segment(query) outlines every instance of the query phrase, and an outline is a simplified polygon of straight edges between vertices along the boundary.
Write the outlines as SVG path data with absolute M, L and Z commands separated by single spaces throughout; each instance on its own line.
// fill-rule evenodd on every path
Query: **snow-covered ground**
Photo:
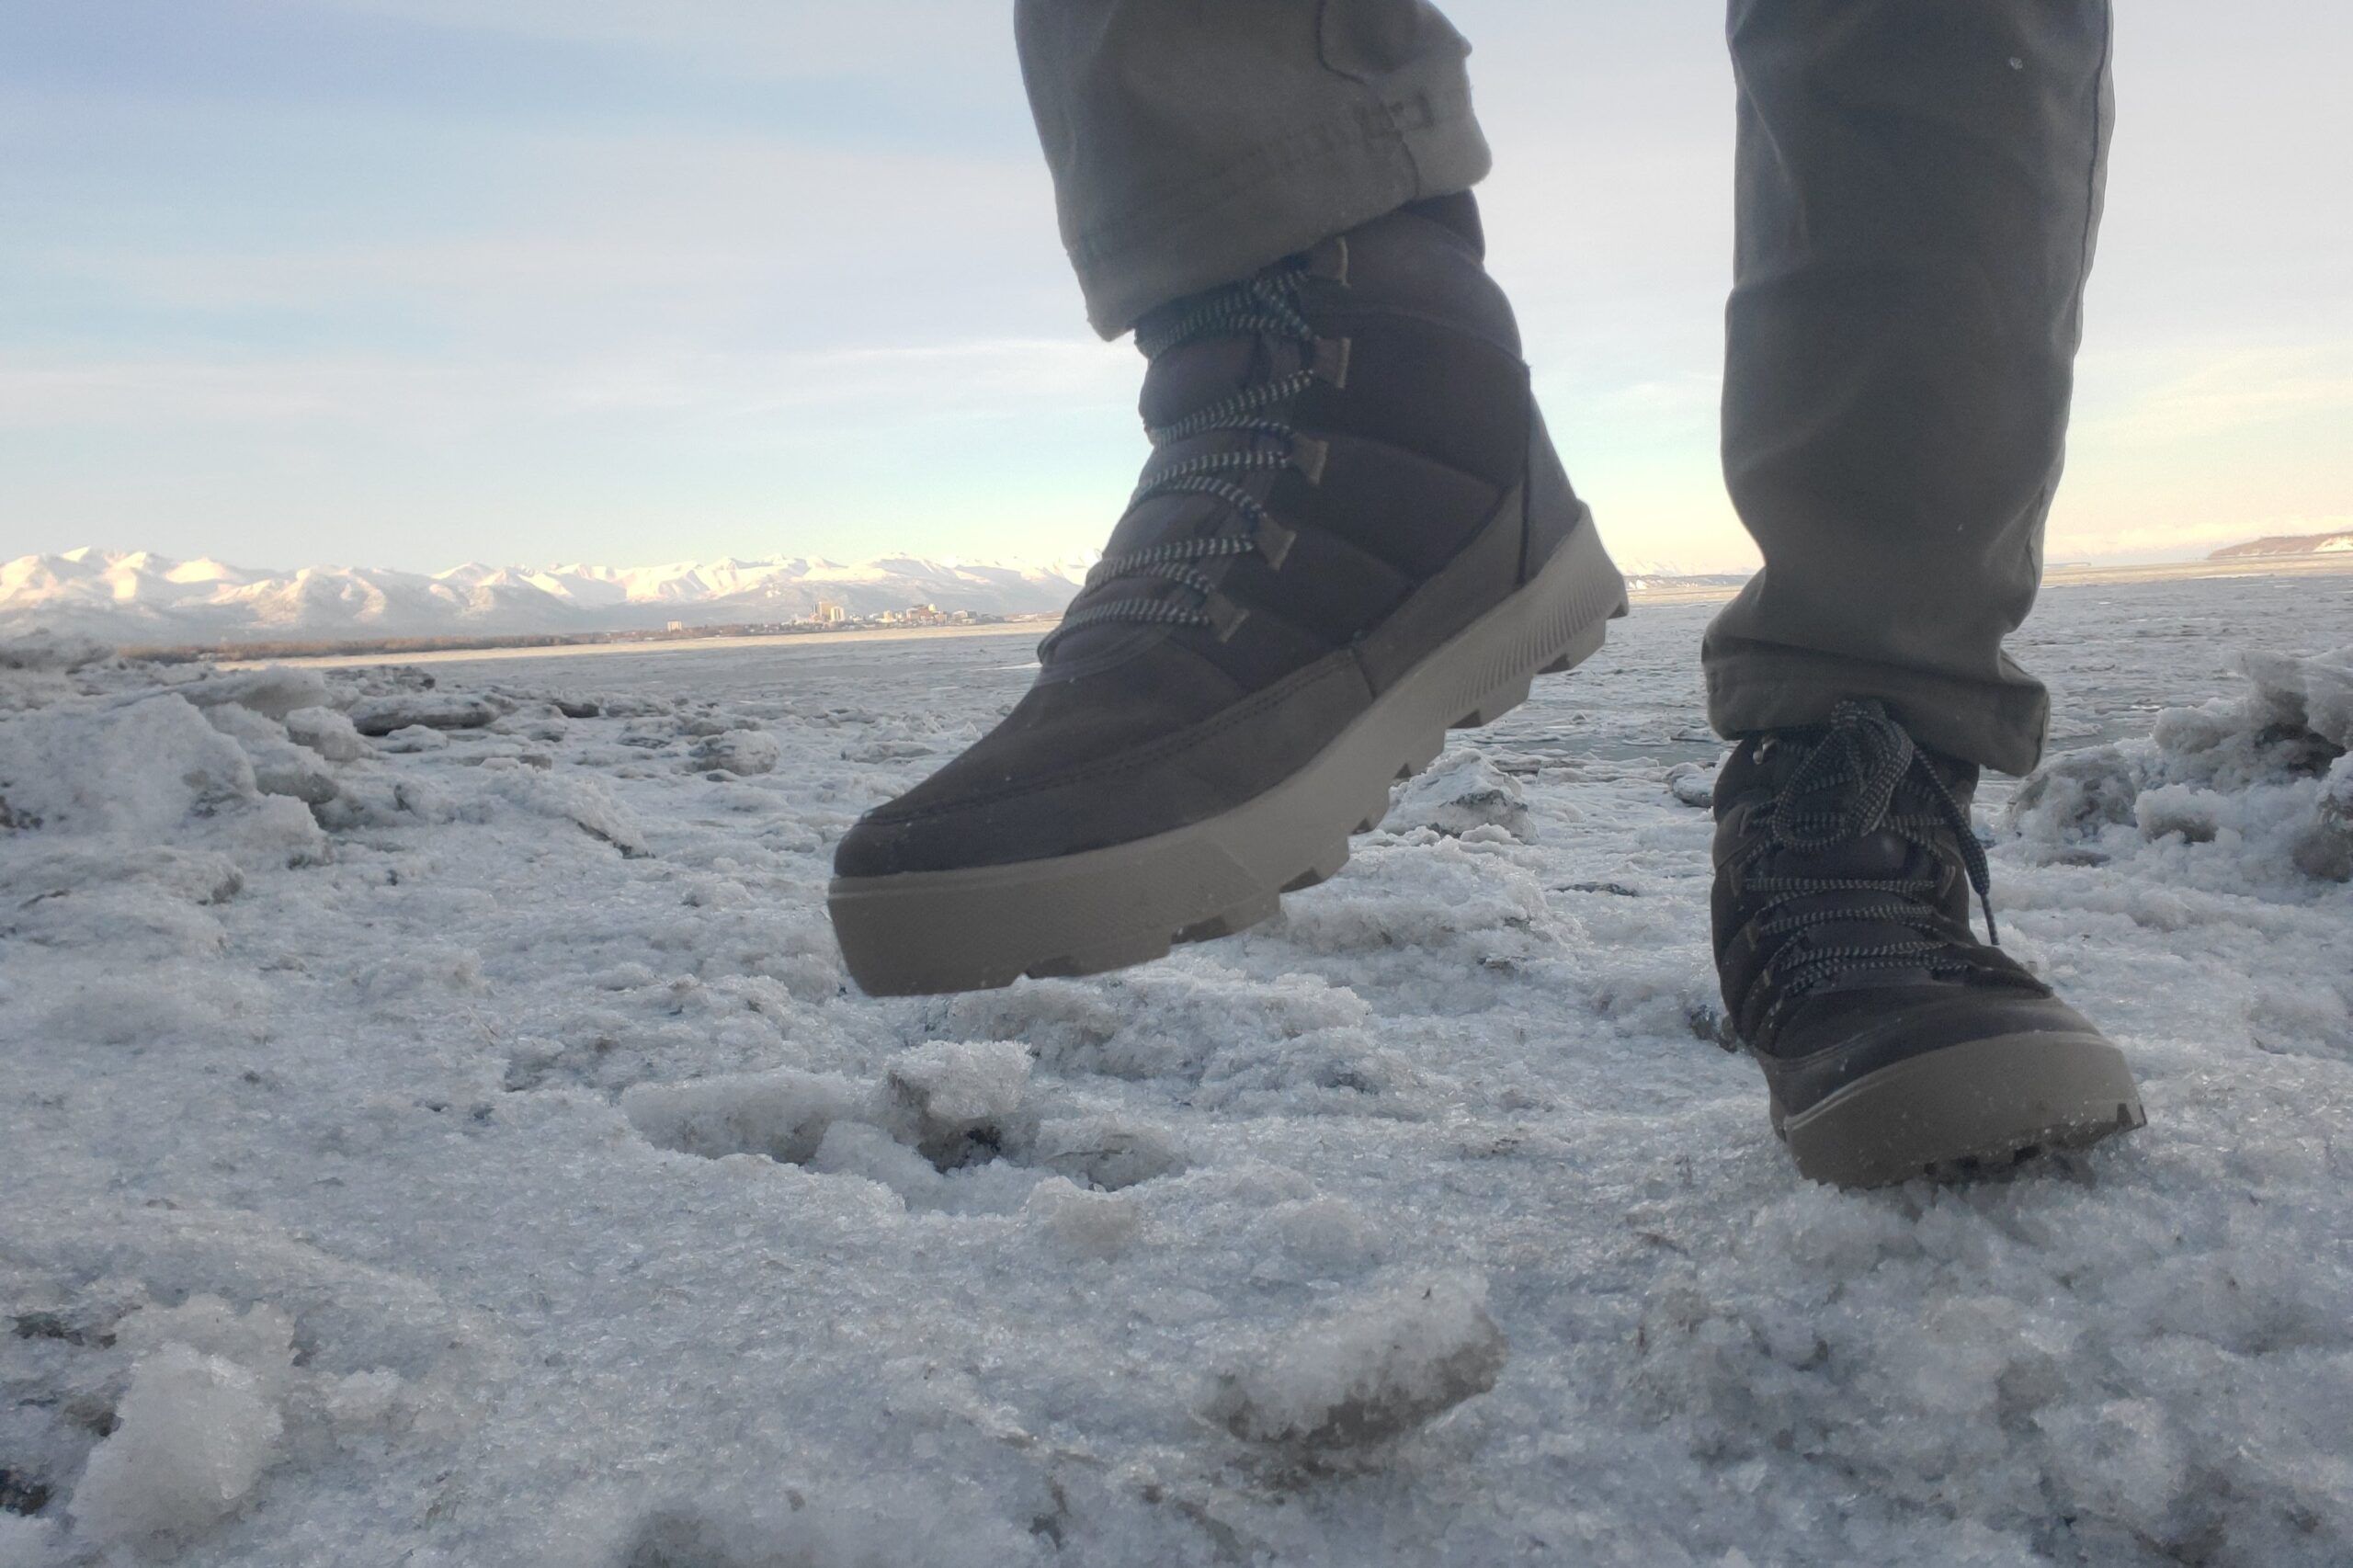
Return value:
M 847 994 L 821 905 L 831 845 L 855 815 L 969 742 L 1029 678 L 1017 638 L 436 665 L 437 688 L 382 671 L 198 676 L 17 649 L 0 687 L 0 1562 L 730 1568 L 1066 1564 L 2341 1564 L 2353 1560 L 2353 655 L 2234 665 L 2242 651 L 2314 656 L 2353 642 L 2353 580 L 2238 580 L 2053 591 L 2018 651 L 2057 686 L 2063 765 L 2023 793 L 1987 791 L 1997 900 L 2009 942 L 2123 1040 L 2146 1087 L 2149 1129 L 2057 1170 L 1962 1190 L 1846 1195 L 1799 1182 L 1770 1135 L 1754 1068 L 1723 1051 L 1705 938 L 1708 740 L 1690 658 L 1705 608 L 1641 612 L 1595 661 L 1489 732 L 1461 737 L 1338 877 L 1265 927 L 1121 976 L 886 1004 Z

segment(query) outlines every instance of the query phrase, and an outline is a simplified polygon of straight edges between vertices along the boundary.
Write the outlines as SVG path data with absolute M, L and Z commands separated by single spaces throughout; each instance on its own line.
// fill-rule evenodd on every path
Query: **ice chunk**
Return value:
M 1127 1251 L 1142 1233 L 1142 1216 L 1133 1200 L 1120 1193 L 1089 1191 L 1059 1176 L 1037 1184 L 1027 1200 L 1024 1210 L 1030 1223 L 1062 1251 L 1079 1258 L 1111 1259 Z
M 1270 1228 L 1285 1250 L 1302 1263 L 1326 1268 L 1355 1267 L 1373 1261 L 1382 1249 L 1375 1227 L 1353 1206 L 1332 1197 L 1318 1197 L 1279 1205 L 1267 1215 Z
M 327 863 L 331 857 L 330 845 L 309 807 L 291 797 L 269 796 L 242 811 L 220 815 L 196 824 L 190 841 L 224 855 L 242 869 L 250 872 Z
M 1405 786 L 1387 819 L 1392 828 L 1426 827 L 1455 838 L 1478 827 L 1492 826 L 1522 842 L 1531 837 L 1530 819 L 1519 781 L 1497 769 L 1482 752 L 1467 749 L 1446 754 L 1433 767 Z
M 52 1520 L 24 1517 L 0 1509 L 0 1568 L 46 1568 L 57 1560 L 51 1552 L 58 1528 Z
M 938 1042 L 904 1051 L 889 1065 L 890 1083 L 906 1094 L 928 1125 L 949 1129 L 966 1127 L 1007 1117 L 1018 1108 L 1032 1067 L 1027 1048 L 1014 1041 Z
M 887 1069 L 888 1085 L 902 1109 L 913 1117 L 915 1141 L 923 1153 L 943 1170 L 987 1155 L 1029 1130 L 1018 1125 L 1032 1063 L 1027 1047 L 1014 1041 L 942 1042 L 904 1051 Z
M 700 738 L 715 738 L 735 731 L 755 732 L 760 729 L 759 721 L 742 714 L 730 712 L 704 712 L 680 716 L 675 726 L 676 733 L 684 736 Z
M 731 729 L 702 741 L 694 750 L 693 756 L 699 766 L 724 770 L 740 776 L 768 774 L 777 767 L 782 751 L 776 736 L 755 730 Z
M 2307 875 L 2333 881 L 2353 881 L 2353 752 L 2335 763 L 2323 783 L 2312 823 L 2291 848 L 2293 863 Z
M 384 736 L 413 726 L 444 731 L 488 726 L 506 710 L 503 706 L 483 696 L 434 690 L 395 692 L 360 699 L 347 710 L 347 716 L 359 735 Z
M 2353 649 L 2313 659 L 2255 653 L 2241 661 L 2252 687 L 2238 698 L 2161 711 L 2149 742 L 2105 745 L 2057 757 L 2021 784 L 2009 807 L 2008 825 L 2029 840 L 2099 862 L 2121 851 L 2109 830 L 2129 824 L 2160 854 L 2200 846 L 2195 863 L 2211 886 L 2254 891 L 2295 881 L 2298 875 L 2332 881 L 2353 880 L 2353 833 L 2343 825 L 2353 814 L 2353 787 L 2342 773 L 2353 724 Z
M 80 1533 L 103 1543 L 183 1540 L 200 1534 L 233 1511 L 278 1454 L 282 1419 L 256 1373 L 234 1362 L 175 1342 L 142 1359 L 117 1413 L 117 1427 L 93 1452 L 70 1504 Z
M 494 759 L 483 768 L 493 793 L 542 816 L 570 820 L 592 836 L 613 846 L 627 858 L 643 858 L 653 854 L 642 828 L 597 779 L 572 775 L 551 776 L 521 767 L 505 759 Z
M 1666 783 L 1670 791 L 1680 803 L 1696 808 L 1711 808 L 1717 771 L 1714 767 L 1687 762 L 1675 765 L 1666 773 Z
M 15 849 L 0 865 L 0 892 L 20 910 L 74 897 L 85 897 L 105 887 L 133 886 L 199 904 L 217 903 L 233 896 L 243 889 L 244 877 L 229 857 L 216 852 L 97 840 L 64 840 L 35 849 Z
M 239 738 L 253 767 L 256 786 L 263 794 L 288 797 L 313 806 L 333 800 L 338 790 L 337 780 L 318 754 L 283 738 Z
M 2353 750 L 2353 646 L 2316 657 L 2303 658 L 2260 652 L 2248 653 L 2242 658 L 2242 669 L 2281 721 L 2305 728 L 2341 750 Z
M 715 1075 L 681 1084 L 634 1085 L 620 1096 L 620 1109 L 632 1127 L 651 1142 L 662 1147 L 710 1158 L 736 1153 L 758 1153 L 781 1162 L 805 1164 L 813 1157 L 829 1127 L 837 1119 L 857 1118 L 866 1098 L 858 1086 L 838 1076 L 786 1070 L 767 1074 Z
M 47 1013 L 42 1028 L 59 1040 L 106 1046 L 146 1046 L 158 1043 L 256 1037 L 268 1002 L 266 989 L 249 978 L 184 968 L 168 968 L 130 976 L 96 979 L 74 987 Z
M 126 1316 L 115 1329 L 119 1346 L 139 1355 L 177 1343 L 199 1353 L 234 1361 L 259 1380 L 267 1392 L 281 1393 L 293 1368 L 293 1323 L 286 1313 L 267 1303 L 255 1303 L 241 1315 L 222 1297 L 199 1293 L 176 1307 L 145 1306 Z
M 2094 835 L 2106 825 L 2133 822 L 2143 772 L 2140 758 L 2121 746 L 2108 744 L 2060 755 L 2023 780 L 2009 803 L 2006 826 L 2026 838 L 2052 844 L 2065 844 Z
M 1245 1440 L 1312 1452 L 1368 1447 L 1398 1437 L 1494 1386 L 1507 1358 L 1507 1342 L 1487 1311 L 1484 1281 L 1447 1277 L 1382 1293 L 1243 1357 L 1217 1375 L 1204 1414 Z
M 2214 842 L 2220 830 L 2222 798 L 2214 793 L 2178 783 L 2143 791 L 2135 801 L 2134 813 L 2143 835 L 2153 839 L 2178 834 L 2186 842 L 2202 844 Z
M 570 724 L 564 716 L 551 706 L 542 704 L 533 711 L 511 713 L 496 721 L 490 727 L 494 733 L 549 744 L 561 743 L 570 734 Z
M 258 799 L 253 768 L 237 744 L 214 730 L 195 709 L 176 696 L 165 695 L 124 704 L 57 704 L 0 723 L 0 822 L 78 833 L 117 832 L 146 837 L 165 837 L 186 819 Z
M 479 993 L 484 988 L 479 953 L 471 948 L 439 941 L 418 940 L 386 958 L 369 964 L 356 976 L 358 988 L 372 1003 L 397 1009 L 404 1004 L 437 1005 L 451 996 Z
M 1184 1170 L 1187 1162 L 1167 1135 L 1151 1127 L 1128 1125 L 1105 1116 L 1050 1119 L 1040 1125 L 1029 1143 L 1030 1161 L 1085 1185 L 1114 1192 Z
M 867 1477 L 839 1498 L 772 1483 L 762 1487 L 763 1502 L 742 1509 L 668 1506 L 648 1511 L 636 1520 L 615 1554 L 604 1560 L 612 1568 L 883 1568 L 887 1565 L 921 1564 L 923 1568 L 1016 1568 L 1040 1562 L 1040 1543 L 1009 1521 L 899 1487 Z
M 946 1177 L 916 1151 L 870 1122 L 842 1119 L 830 1124 L 806 1165 L 820 1174 L 856 1176 L 888 1187 L 910 1206 L 940 1207 Z
M 280 722 L 297 709 L 325 704 L 330 698 L 324 678 L 315 670 L 275 666 L 257 671 L 189 681 L 174 688 L 190 703 L 203 708 L 233 703 L 256 711 Z
M 2069 1406 L 2039 1412 L 2035 1422 L 2051 1439 L 2048 1449 L 2056 1493 L 2073 1512 L 2127 1521 L 2159 1521 L 2165 1517 L 2186 1480 L 2187 1456 L 2165 1410 L 2147 1400 L 2114 1400 L 2094 1406 Z
M 392 730 L 379 741 L 378 750 L 397 755 L 444 750 L 450 744 L 448 735 L 439 730 L 422 725 L 413 724 Z
M 1307 898 L 1285 906 L 1281 932 L 1303 949 L 1330 954 L 1374 952 L 1460 968 L 1467 947 L 1480 960 L 1497 951 L 1500 934 L 1531 932 L 1567 922 L 1547 907 L 1542 882 L 1523 869 L 1459 840 L 1423 846 L 1371 846 L 1357 852 L 1355 871 Z
M 112 657 L 115 651 L 109 646 L 89 639 L 40 628 L 23 635 L 0 640 L 0 669 L 36 672 L 68 673 Z
M 210 724 L 219 732 L 241 742 L 260 741 L 283 742 L 286 738 L 285 728 L 280 722 L 266 714 L 233 702 L 222 702 L 201 710 Z
M 329 762 L 351 762 L 367 756 L 369 749 L 347 716 L 324 705 L 294 709 L 283 721 L 288 736 L 295 743 L 308 748 Z
M 402 1378 L 388 1369 L 373 1369 L 335 1379 L 324 1392 L 324 1407 L 330 1420 L 340 1427 L 359 1428 L 383 1426 L 398 1414 L 404 1388 Z

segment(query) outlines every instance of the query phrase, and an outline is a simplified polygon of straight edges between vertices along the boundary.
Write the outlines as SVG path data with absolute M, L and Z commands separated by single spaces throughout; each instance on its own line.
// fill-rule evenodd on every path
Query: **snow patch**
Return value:
M 133 977 L 101 977 L 81 983 L 45 1015 L 42 1028 L 56 1041 L 110 1047 L 205 1043 L 257 1038 L 267 1006 L 267 991 L 244 977 L 186 966 L 172 966 Z
M 649 1510 L 635 1521 L 608 1563 L 609 1568 L 876 1568 L 919 1562 L 926 1568 L 1018 1568 L 1040 1562 L 1043 1543 L 1003 1521 L 924 1495 L 832 1495 L 796 1486 L 770 1487 L 768 1501 L 733 1506 L 668 1505 Z

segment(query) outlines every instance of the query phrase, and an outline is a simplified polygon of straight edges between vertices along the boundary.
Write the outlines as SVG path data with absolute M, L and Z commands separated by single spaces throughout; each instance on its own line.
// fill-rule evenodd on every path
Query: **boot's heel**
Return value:
M 1533 580 L 1579 526 L 1591 527 L 1588 511 L 1575 494 L 1552 440 L 1540 410 L 1531 398 L 1529 406 L 1529 425 L 1524 496 L 1524 526 L 1518 578 L 1523 584 Z
M 1599 651 L 1605 642 L 1605 624 L 1597 622 L 1580 632 L 1575 640 L 1552 661 L 1541 666 L 1537 673 L 1548 675 L 1567 673 Z M 1628 612 L 1622 599 L 1620 606 L 1610 612 L 1608 619 L 1621 618 Z

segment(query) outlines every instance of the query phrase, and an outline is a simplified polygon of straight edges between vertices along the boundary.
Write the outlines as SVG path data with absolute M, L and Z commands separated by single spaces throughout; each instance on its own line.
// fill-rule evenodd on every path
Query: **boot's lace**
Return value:
M 1999 938 L 1990 901 L 1990 868 L 1963 807 L 1907 733 L 1875 702 L 1847 701 L 1835 709 L 1827 730 L 1783 782 L 1761 834 L 1739 859 L 1742 893 L 1762 895 L 1753 928 L 1756 938 L 1785 937 L 1763 967 L 1762 976 L 1779 988 L 1768 1021 L 1832 978 L 1867 970 L 1927 970 L 1933 973 L 2010 972 L 2006 960 L 1995 960 L 1972 938 L 1955 939 L 1947 915 L 1932 901 L 1942 884 L 1936 847 L 1940 835 L 1949 833 L 1986 919 L 1989 945 L 1998 950 Z M 1823 852 L 1883 831 L 1927 852 L 1924 869 L 1911 874 L 1858 875 L 1751 874 L 1779 851 Z M 1820 927 L 1880 921 L 1915 933 L 1912 938 L 1819 945 L 1807 938 Z M 1918 785 L 1931 810 L 1909 814 L 1899 810 L 1898 793 L 1907 782 Z M 1864 894 L 1862 902 L 1821 896 Z
M 1258 552 L 1278 567 L 1293 537 L 1234 476 L 1298 466 L 1313 473 L 1321 466 L 1321 448 L 1301 437 L 1279 410 L 1329 372 L 1318 363 L 1324 342 L 1296 302 L 1307 274 L 1302 265 L 1290 264 L 1210 291 L 1179 316 L 1138 331 L 1138 347 L 1151 361 L 1186 344 L 1213 336 L 1262 333 L 1302 347 L 1305 368 L 1246 386 L 1165 425 L 1145 428 L 1154 449 L 1204 434 L 1231 433 L 1242 438 L 1228 449 L 1147 468 L 1121 518 L 1154 496 L 1203 494 L 1225 503 L 1247 529 L 1163 542 L 1106 558 L 1089 572 L 1070 613 L 1038 646 L 1041 661 L 1061 639 L 1085 627 L 1114 622 L 1198 627 L 1229 634 L 1244 613 L 1222 599 L 1202 562 Z M 1143 576 L 1166 579 L 1193 597 L 1127 597 L 1079 608 L 1087 594 L 1114 580 Z

